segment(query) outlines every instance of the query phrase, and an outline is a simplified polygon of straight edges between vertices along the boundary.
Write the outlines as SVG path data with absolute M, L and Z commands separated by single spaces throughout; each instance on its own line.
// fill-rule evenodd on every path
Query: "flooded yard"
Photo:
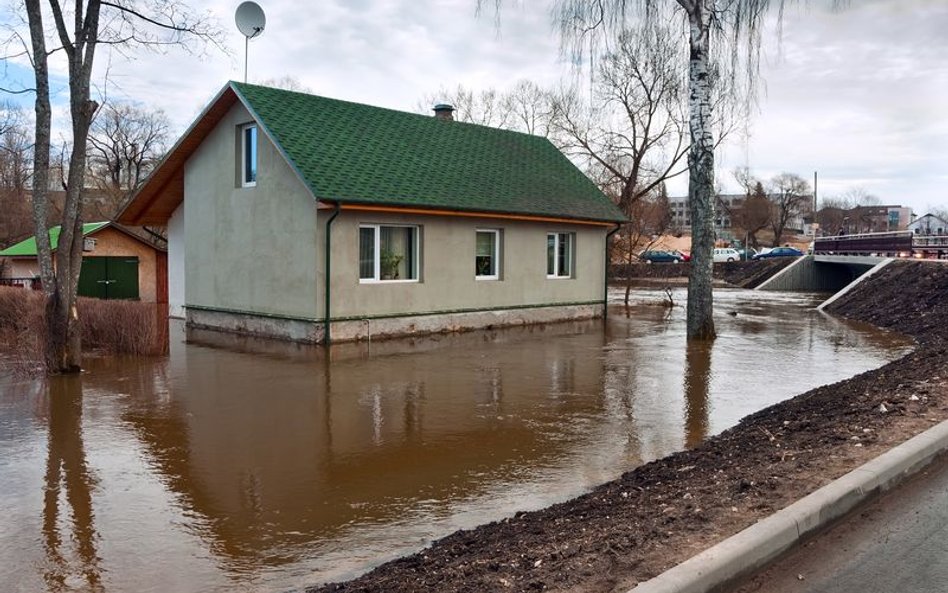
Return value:
M 711 346 L 685 346 L 684 310 L 656 307 L 663 293 L 637 290 L 631 315 L 614 305 L 609 319 L 334 347 L 332 351 L 204 333 L 185 345 L 181 328 L 174 328 L 169 357 L 149 359 L 90 359 L 82 376 L 43 382 L 0 377 L 0 583 L 3 591 L 284 591 L 350 576 L 455 531 L 569 498 L 648 460 L 691 446 L 737 422 L 742 416 L 822 384 L 835 382 L 898 357 L 911 347 L 907 339 L 817 314 L 812 296 L 721 290 L 715 293 L 719 338 Z M 676 290 L 674 298 L 683 305 L 684 290 Z

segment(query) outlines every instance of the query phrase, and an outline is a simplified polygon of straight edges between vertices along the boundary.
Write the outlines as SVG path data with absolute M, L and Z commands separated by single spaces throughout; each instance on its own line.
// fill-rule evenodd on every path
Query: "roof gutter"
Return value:
M 613 235 L 621 229 L 622 225 L 617 223 L 615 228 L 608 232 L 605 239 L 605 248 L 604 261 L 605 259 L 604 274 L 603 301 L 604 310 L 603 315 L 604 319 L 608 317 L 608 294 L 609 270 L 611 262 L 610 257 L 610 241 Z
M 325 266 L 324 307 L 325 311 L 324 326 L 324 346 L 331 346 L 331 256 L 332 252 L 331 245 L 331 227 L 334 221 L 341 211 L 341 205 L 337 202 L 333 213 L 328 219 L 326 223 L 325 236 Z

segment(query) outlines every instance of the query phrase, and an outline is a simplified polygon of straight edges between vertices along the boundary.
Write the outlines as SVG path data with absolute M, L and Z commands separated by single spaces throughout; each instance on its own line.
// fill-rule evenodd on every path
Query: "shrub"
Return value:
M 44 328 L 43 296 L 40 292 L 19 288 L 0 286 L 0 355 L 5 363 L 16 371 L 30 374 L 43 369 L 45 335 Z
M 167 306 L 131 301 L 109 301 L 80 297 L 78 304 L 83 351 L 111 355 L 123 354 L 138 355 L 159 355 L 167 352 L 168 338 Z M 44 361 L 45 331 L 43 294 L 38 291 L 0 286 L 0 354 L 14 370 L 30 372 L 42 368 Z
M 112 301 L 89 298 L 79 298 L 79 316 L 82 327 L 83 349 L 99 351 L 106 354 L 154 355 L 162 354 L 167 351 L 168 326 L 166 306 L 130 301 Z

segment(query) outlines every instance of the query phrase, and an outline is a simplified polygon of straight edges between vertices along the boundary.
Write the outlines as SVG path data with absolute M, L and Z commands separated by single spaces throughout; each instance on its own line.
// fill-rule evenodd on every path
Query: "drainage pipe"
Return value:
M 611 264 L 610 253 L 610 241 L 613 235 L 621 229 L 622 224 L 617 224 L 615 228 L 607 233 L 605 241 L 605 253 L 604 258 L 605 262 L 604 273 L 604 279 L 603 300 L 604 312 L 603 317 L 608 318 L 608 292 L 609 270 Z
M 329 346 L 331 342 L 330 326 L 331 326 L 331 231 L 331 225 L 339 214 L 342 206 L 337 202 L 333 213 L 326 222 L 325 237 L 325 285 L 324 287 L 325 295 L 324 343 L 325 346 Z

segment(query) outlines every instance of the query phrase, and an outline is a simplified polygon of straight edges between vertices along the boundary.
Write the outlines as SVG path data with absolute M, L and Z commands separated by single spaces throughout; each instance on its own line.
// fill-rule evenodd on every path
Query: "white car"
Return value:
M 713 251 L 713 262 L 715 263 L 739 261 L 741 258 L 740 254 L 735 248 L 715 248 Z

